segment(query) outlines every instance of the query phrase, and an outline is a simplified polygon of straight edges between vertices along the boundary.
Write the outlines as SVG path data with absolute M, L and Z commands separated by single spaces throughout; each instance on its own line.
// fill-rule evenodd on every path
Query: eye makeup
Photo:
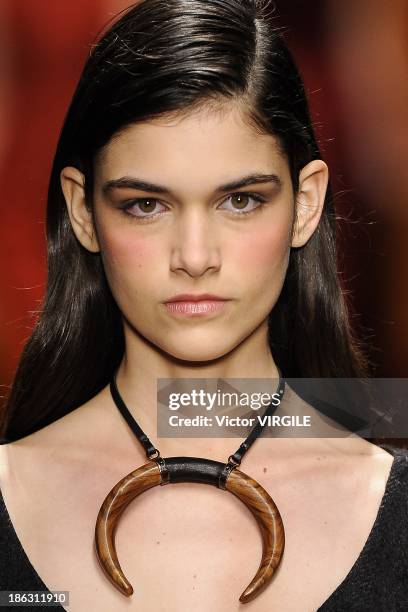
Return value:
M 266 197 L 256 193 L 248 192 L 236 192 L 224 198 L 220 205 L 217 206 L 217 210 L 222 210 L 232 214 L 234 216 L 242 216 L 251 214 L 259 210 L 266 203 L 267 199 Z M 135 198 L 126 202 L 119 207 L 125 214 L 141 221 L 153 219 L 163 214 L 166 207 L 158 199 L 149 197 L 143 198 Z M 249 210 L 245 210 L 242 208 L 223 208 L 222 206 L 227 202 L 233 198 L 240 199 L 244 199 L 244 207 L 249 206 L 245 203 L 245 199 L 249 199 L 249 205 L 252 200 L 252 206 Z M 137 207 L 151 204 L 155 205 L 154 208 L 158 205 L 162 207 L 162 211 L 144 211 Z M 139 214 L 135 214 L 131 209 L 139 210 Z

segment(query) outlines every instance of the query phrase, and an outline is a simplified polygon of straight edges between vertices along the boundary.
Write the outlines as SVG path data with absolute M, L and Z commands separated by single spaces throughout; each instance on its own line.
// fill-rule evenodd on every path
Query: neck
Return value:
M 157 378 L 201 378 L 205 379 L 232 378 L 257 378 L 274 379 L 278 383 L 279 373 L 267 342 L 267 332 L 264 328 L 239 345 L 234 351 L 223 357 L 205 362 L 188 362 L 177 360 L 162 352 L 142 338 L 130 334 L 126 334 L 126 350 L 116 378 L 119 391 L 127 407 L 139 425 L 163 457 L 176 456 L 194 456 L 223 461 L 238 448 L 244 438 L 157 438 Z M 338 437 L 338 426 L 333 427 L 313 408 L 309 407 L 308 413 L 316 413 L 319 436 L 308 438 L 288 438 L 260 439 L 254 442 L 256 457 L 268 457 L 268 463 L 273 460 L 276 465 L 280 463 L 287 464 L 298 457 L 361 452 L 370 452 L 371 445 L 357 436 Z M 304 414 L 303 401 L 286 385 L 284 401 L 277 411 L 282 414 Z M 107 388 L 107 401 L 113 412 L 112 424 L 120 417 Z M 129 434 L 129 427 L 125 423 L 119 439 L 123 445 L 123 431 L 128 430 L 129 437 L 134 439 L 134 434 Z M 142 445 L 137 442 L 141 455 L 145 454 Z M 239 391 L 239 379 L 233 385 Z M 255 455 L 249 451 L 249 459 Z
M 163 456 L 174 455 L 195 455 L 212 453 L 220 458 L 235 451 L 244 438 L 157 438 L 157 378 L 183 378 L 187 379 L 198 378 L 208 379 L 231 378 L 254 378 L 275 379 L 277 384 L 279 374 L 267 341 L 267 327 L 266 323 L 227 355 L 206 362 L 188 362 L 180 360 L 165 353 L 132 331 L 125 328 L 126 350 L 118 371 L 116 380 L 119 391 L 129 410 L 143 430 Z M 239 380 L 234 386 L 239 390 Z

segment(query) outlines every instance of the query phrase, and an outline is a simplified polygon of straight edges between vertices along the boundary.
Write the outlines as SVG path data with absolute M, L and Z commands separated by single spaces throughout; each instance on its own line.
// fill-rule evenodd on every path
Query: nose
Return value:
M 187 274 L 192 277 L 200 277 L 209 271 L 216 272 L 221 266 L 221 259 L 220 246 L 218 242 L 215 224 L 215 220 L 211 219 L 207 213 L 194 207 L 190 207 L 178 220 L 171 251 L 171 256 L 170 267 L 173 272 L 182 272 Z

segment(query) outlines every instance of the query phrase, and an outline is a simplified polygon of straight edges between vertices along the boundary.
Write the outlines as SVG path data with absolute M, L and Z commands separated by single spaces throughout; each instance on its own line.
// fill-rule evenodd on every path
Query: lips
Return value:
M 224 309 L 226 303 L 230 300 L 213 294 L 180 294 L 171 298 L 165 302 L 166 309 L 170 314 L 183 316 L 196 317 L 205 316 L 218 313 Z
M 209 301 L 226 301 L 229 299 L 212 294 L 207 293 L 205 294 L 179 294 L 168 299 L 164 303 L 183 302 L 188 302 Z

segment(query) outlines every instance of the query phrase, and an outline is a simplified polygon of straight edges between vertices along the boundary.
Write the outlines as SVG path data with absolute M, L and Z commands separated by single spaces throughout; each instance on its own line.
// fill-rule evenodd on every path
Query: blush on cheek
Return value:
M 119 233 L 110 232 L 109 235 L 104 235 L 100 241 L 104 263 L 110 267 L 117 265 L 124 269 L 128 267 L 140 267 L 147 262 L 151 263 L 155 251 L 152 246 L 152 242 L 146 238 L 137 238 L 133 235 L 127 239 L 125 232 L 117 232 Z
M 287 227 L 280 226 L 272 227 L 268 226 L 240 237 L 239 243 L 235 245 L 235 258 L 239 263 L 240 269 L 253 270 L 259 274 L 264 269 L 266 273 L 272 266 L 276 266 L 285 261 L 289 248 L 289 231 Z

